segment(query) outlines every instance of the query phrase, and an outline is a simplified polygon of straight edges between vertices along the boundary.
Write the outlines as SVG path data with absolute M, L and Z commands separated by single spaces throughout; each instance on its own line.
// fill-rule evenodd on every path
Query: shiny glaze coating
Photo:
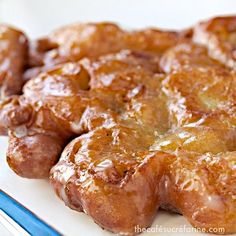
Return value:
M 0 25 L 0 100 L 8 96 L 20 93 L 23 85 L 23 80 L 22 76 L 27 62 L 28 45 L 26 36 L 21 32 L 15 29 L 9 27 L 5 25 Z
M 0 103 L 9 96 L 21 93 L 23 85 L 23 75 L 25 67 L 27 63 L 28 49 L 28 42 L 26 36 L 21 32 L 6 25 L 0 25 Z M 2 120 L 2 111 L 0 108 L 0 135 L 7 135 L 7 129 L 3 127 L 7 125 L 1 125 L 1 121 L 5 122 L 5 120 Z
M 193 40 L 198 43 L 206 46 L 209 51 L 210 55 L 217 60 L 230 67 L 236 69 L 236 62 L 235 64 L 236 56 L 235 52 L 236 40 L 236 16 L 229 16 L 227 17 L 217 17 L 212 19 L 208 21 L 202 22 L 194 28 Z
M 234 186 L 236 181 L 235 162 L 236 135 L 235 122 L 235 75 L 221 65 L 203 70 L 201 65 L 189 68 L 184 65 L 181 71 L 176 70 L 167 76 L 158 76 L 157 95 L 151 90 L 154 86 L 148 86 L 151 80 L 156 81 L 155 76 L 145 80 L 146 87 L 154 97 L 158 96 L 163 99 L 162 107 L 157 103 L 146 103 L 146 110 L 139 110 L 137 119 L 136 104 L 123 113 L 122 117 L 112 123 L 104 123 L 85 134 L 74 140 L 65 148 L 59 162 L 51 171 L 51 181 L 59 197 L 71 208 L 91 215 L 96 222 L 103 227 L 117 233 L 133 234 L 135 226 L 146 227 L 150 225 L 159 207 L 175 209 L 183 214 L 194 226 L 201 227 L 207 230 L 213 227 L 218 228 L 224 228 L 225 233 L 235 232 L 236 211 L 235 190 Z M 160 129 L 155 120 L 149 122 L 150 117 L 154 118 L 157 114 L 161 115 L 165 126 Z M 102 69 L 106 69 L 110 62 L 106 62 L 105 67 L 97 62 L 97 68 L 102 74 L 102 78 L 107 78 Z M 117 88 L 115 83 L 102 83 L 112 91 Z M 141 93 L 139 99 L 144 108 L 145 93 Z M 123 77 L 121 79 L 117 93 L 123 89 Z M 93 73 L 96 77 L 100 87 L 100 75 Z M 132 111 L 132 121 L 125 113 Z M 149 109 L 153 111 L 147 116 L 144 111 Z
M 145 118 L 145 125 L 142 129 L 149 128 L 144 132 L 151 133 L 154 125 L 161 132 L 166 131 L 168 125 L 160 123 L 162 120 L 168 118 L 164 99 L 160 96 L 158 92 L 162 75 L 155 75 L 156 65 L 155 56 L 148 55 L 145 53 L 134 53 L 127 51 L 123 51 L 118 54 L 107 56 L 97 61 L 93 61 L 86 59 L 78 63 L 70 63 L 60 66 L 29 81 L 24 87 L 24 94 L 19 97 L 13 97 L 4 103 L 2 111 L 2 123 L 12 130 L 9 132 L 10 140 L 8 155 L 8 161 L 11 167 L 20 175 L 30 178 L 38 178 L 47 177 L 50 169 L 58 159 L 61 151 L 67 141 L 72 138 L 103 124 L 112 125 L 120 116 L 124 118 L 128 126 L 133 126 L 132 118 L 135 117 L 138 123 L 134 125 L 138 126 L 142 119 L 140 109 L 144 110 Z M 52 152 L 45 151 L 44 145 L 49 142 L 58 148 L 52 148 Z M 45 155 L 48 155 L 49 164 L 45 163 L 43 169 L 41 164 L 35 164 L 36 161 L 40 163 L 45 160 Z M 157 112 L 155 108 L 155 103 L 163 107 L 163 112 Z M 39 150 L 34 152 L 36 143 Z M 139 97 L 144 93 L 145 97 Z M 153 104 L 152 108 L 147 104 Z M 34 171 L 27 171 L 30 169 Z
M 217 60 L 215 60 L 208 56 L 208 52 L 206 48 L 197 44 L 195 44 L 192 42 L 187 41 L 187 42 L 178 43 L 177 45 L 172 47 L 161 57 L 160 64 L 162 70 L 167 73 L 174 71 L 191 68 L 208 68 L 208 69 L 212 68 L 223 67 Z
M 179 41 L 189 37 L 185 32 L 181 33 L 166 31 L 162 31 L 158 29 L 152 28 L 136 31 L 126 31 L 111 23 L 85 23 L 83 24 L 75 24 L 63 27 L 54 31 L 47 37 L 39 39 L 31 44 L 30 51 L 30 56 L 29 63 L 32 68 L 26 71 L 25 78 L 27 80 L 35 76 L 40 72 L 52 67 L 58 64 L 68 62 L 74 62 L 79 60 L 84 57 L 94 58 L 98 58 L 99 56 L 120 51 L 126 49 L 141 51 L 151 52 L 156 54 L 156 56 L 160 56 L 165 50 L 174 45 Z
M 23 95 L 10 98 L 1 104 L 0 125 L 9 129 L 10 141 L 7 155 L 8 163 L 17 174 L 30 178 L 47 178 L 50 170 L 50 180 L 58 196 L 71 208 L 88 214 L 102 227 L 113 232 L 130 235 L 135 234 L 135 226 L 150 227 L 158 208 L 172 209 L 184 215 L 192 225 L 207 230 L 214 228 L 223 228 L 225 233 L 236 233 L 236 85 L 236 75 L 231 65 L 212 55 L 209 48 L 195 43 L 190 40 L 191 35 L 196 39 L 196 28 L 179 34 L 185 37 L 170 44 L 166 41 L 169 46 L 152 46 L 163 43 L 156 40 L 139 44 L 137 39 L 137 47 L 107 55 L 99 56 L 108 52 L 96 30 L 111 30 L 106 42 L 108 46 L 117 37 L 119 44 L 128 34 L 123 32 L 114 25 L 100 24 L 87 38 L 87 25 L 84 44 L 79 39 L 78 44 L 83 54 L 76 54 L 74 59 L 66 49 L 69 44 L 65 43 L 65 35 L 75 33 L 73 26 L 59 31 L 63 40 L 59 43 L 40 49 L 42 53 L 36 53 L 32 65 L 49 67 L 69 60 L 78 60 L 85 55 L 91 57 L 79 61 L 62 64 L 40 74 L 28 82 L 24 87 Z M 89 39 L 93 39 L 99 44 L 91 44 Z M 115 52 L 121 50 L 112 43 Z M 55 49 L 55 59 L 49 54 Z M 95 50 L 90 50 L 91 45 L 95 46 Z

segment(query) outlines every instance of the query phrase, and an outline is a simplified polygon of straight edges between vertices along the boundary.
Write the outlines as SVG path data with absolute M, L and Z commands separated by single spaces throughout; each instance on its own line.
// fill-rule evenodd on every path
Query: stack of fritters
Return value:
M 3 26 L 0 32 L 0 76 L 2 101 L 0 107 L 0 131 L 5 134 L 8 129 L 9 141 L 7 160 L 10 166 L 18 175 L 29 178 L 49 178 L 56 193 L 70 208 L 87 213 L 102 227 L 116 233 L 135 234 L 135 226 L 144 227 L 150 226 L 159 207 L 176 211 L 184 215 L 192 225 L 207 230 L 213 228 L 223 228 L 225 233 L 236 233 L 236 54 L 236 17 L 218 17 L 206 22 L 201 23 L 191 29 L 178 32 L 171 32 L 152 29 L 130 32 L 125 31 L 113 24 L 106 23 L 96 24 L 79 24 L 61 28 L 48 36 L 31 43 L 28 50 L 26 37 L 17 31 Z M 27 81 L 21 95 L 16 95 L 21 89 L 23 83 Z

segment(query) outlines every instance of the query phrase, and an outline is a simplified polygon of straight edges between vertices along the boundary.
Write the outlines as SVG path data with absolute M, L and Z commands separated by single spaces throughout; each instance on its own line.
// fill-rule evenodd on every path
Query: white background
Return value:
M 73 22 L 98 21 L 111 21 L 116 22 L 128 28 L 134 28 L 152 26 L 173 29 L 178 29 L 190 26 L 198 21 L 215 15 L 230 14 L 236 13 L 236 0 L 135 0 L 32 0 L 0 0 L 0 22 L 9 23 L 25 31 L 29 36 L 34 38 L 46 34 L 56 27 Z M 27 180 L 20 178 L 13 173 L 5 163 L 5 153 L 7 142 L 7 138 L 0 138 L 0 187 L 6 191 L 45 220 L 65 234 L 70 236 L 85 235 L 111 235 L 107 232 L 102 230 L 92 222 L 91 218 L 83 214 L 79 214 L 64 207 L 63 203 L 56 198 L 47 181 Z M 183 217 L 167 213 L 159 213 L 154 223 L 163 226 L 178 226 L 186 223 Z M 173 235 L 170 233 L 158 233 L 158 235 Z M 0 234 L 3 233 L 0 227 Z M 186 234 L 189 235 L 198 235 L 196 234 Z
M 15 25 L 24 30 L 33 37 L 45 34 L 56 27 L 73 22 L 80 21 L 113 21 L 129 27 L 138 27 L 155 26 L 167 28 L 180 28 L 187 27 L 201 19 L 207 18 L 215 15 L 236 13 L 236 0 L 0 0 L 0 20 Z

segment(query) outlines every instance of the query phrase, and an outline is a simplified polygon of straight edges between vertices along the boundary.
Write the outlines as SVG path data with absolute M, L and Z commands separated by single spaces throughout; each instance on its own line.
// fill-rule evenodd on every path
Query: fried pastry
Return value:
M 198 44 L 196 44 L 192 42 L 181 42 L 167 50 L 161 58 L 160 63 L 161 70 L 167 73 L 174 71 L 183 70 L 181 69 L 200 68 L 204 69 L 207 68 L 223 68 L 224 66 L 216 60 L 208 56 L 208 52 L 206 48 Z
M 65 149 L 60 160 L 51 171 L 51 181 L 57 194 L 71 208 L 90 214 L 99 225 L 114 232 L 133 234 L 136 226 L 149 227 L 159 206 L 170 205 L 186 216 L 193 225 L 206 228 L 215 227 L 224 227 L 227 232 L 234 232 L 235 191 L 230 183 L 234 182 L 234 168 L 235 132 L 235 121 L 231 114 L 235 86 L 225 87 L 218 91 L 223 82 L 227 85 L 234 82 L 234 76 L 226 69 L 211 69 L 204 71 L 195 69 L 172 73 L 168 75 L 158 74 L 148 64 L 141 61 L 148 58 L 126 51 L 117 54 L 105 56 L 95 61 L 85 59 L 78 63 L 71 63 L 60 66 L 29 81 L 24 89 L 24 95 L 18 98 L 18 103 L 12 101 L 8 106 L 20 114 L 19 107 L 29 113 L 27 121 L 19 126 L 10 126 L 10 144 L 8 152 L 8 163 L 20 175 L 31 178 L 46 177 L 52 166 L 56 163 L 65 144 L 74 137 L 81 135 L 72 141 Z M 222 185 L 217 185 L 210 179 L 212 171 L 216 178 L 222 178 L 221 173 L 227 174 Z M 214 101 L 215 96 L 220 102 L 216 108 Z M 206 169 L 204 176 L 198 171 Z M 210 103 L 205 98 L 211 95 Z M 193 84 L 198 83 L 195 91 Z M 211 81 L 218 78 L 215 84 Z M 200 195 L 204 188 L 204 196 Z M 227 199 L 225 204 L 221 199 Z M 226 93 L 231 96 L 223 97 Z M 197 93 L 204 90 L 204 94 Z M 218 163 L 212 166 L 211 162 Z M 214 168 L 219 168 L 216 173 Z M 189 205 L 185 205 L 186 199 Z M 232 196 L 228 194 L 231 190 Z
M 71 208 L 77 211 L 82 211 L 89 215 L 102 227 L 115 233 L 134 235 L 136 227 L 145 228 L 150 226 L 159 208 L 172 209 L 182 214 L 194 226 L 210 232 L 211 228 L 219 229 L 218 233 L 236 233 L 236 209 L 236 76 L 233 65 L 215 53 L 219 43 L 215 44 L 215 49 L 204 39 L 205 35 L 214 36 L 223 45 L 227 44 L 234 27 L 230 21 L 231 17 L 213 19 L 207 23 L 202 23 L 191 30 L 175 33 L 147 30 L 132 32 L 126 32 L 111 24 L 98 24 L 76 25 L 58 30 L 46 38 L 38 41 L 31 52 L 31 67 L 39 71 L 46 70 L 28 81 L 24 87 L 22 95 L 9 98 L 0 104 L 0 128 L 9 130 L 9 146 L 7 154 L 7 160 L 10 166 L 18 175 L 29 178 L 46 178 L 50 176 L 50 181 L 57 195 Z M 219 52 L 226 55 L 234 49 L 230 44 Z M 223 37 L 221 33 L 223 29 L 230 33 Z
M 236 56 L 235 52 L 236 38 L 236 16 L 229 16 L 227 17 L 217 17 L 204 22 L 199 23 L 194 29 L 193 40 L 198 43 L 206 46 L 208 50 L 210 55 L 215 59 L 228 66 L 234 69 L 236 68 L 236 62 L 235 64 Z
M 223 228 L 225 233 L 235 232 L 236 210 L 235 193 L 235 149 L 236 145 L 235 112 L 235 77 L 226 69 L 219 68 L 202 71 L 201 68 L 171 73 L 164 79 L 160 78 L 158 83 L 161 89 L 156 95 L 163 99 L 163 107 L 156 103 L 141 103 L 141 108 L 137 114 L 137 110 L 132 107 L 132 123 L 125 121 L 130 116 L 122 115 L 121 120 L 100 126 L 72 141 L 64 150 L 60 160 L 51 171 L 51 181 L 59 197 L 71 208 L 79 211 L 83 211 L 92 216 L 96 223 L 116 233 L 133 234 L 136 226 L 143 227 L 150 226 L 158 208 L 167 206 L 175 209 L 186 217 L 193 226 L 204 228 L 206 231 L 211 228 Z M 148 122 L 145 112 L 148 106 L 157 108 L 152 110 L 152 117 L 158 114 L 165 118 L 162 123 L 166 122 L 165 127 L 160 129 L 154 122 Z M 141 101 L 145 101 L 145 92 L 139 95 Z
M 24 69 L 27 63 L 27 39 L 25 35 L 21 32 L 15 29 L 9 27 L 5 25 L 0 25 L 0 100 L 8 96 L 20 93 L 23 85 L 23 80 L 22 76 L 24 71 Z
M 4 25 L 0 25 L 0 102 L 10 96 L 16 94 L 20 94 L 22 89 L 23 83 L 23 75 L 25 67 L 27 63 L 28 49 L 28 44 L 26 36 L 21 32 L 8 26 Z M 7 135 L 7 129 L 0 125 L 0 135 Z M 1 110 L 0 115 L 1 117 Z
M 180 33 L 169 31 L 163 31 L 153 28 L 136 31 L 124 31 L 116 25 L 111 23 L 89 23 L 85 24 L 77 24 L 66 26 L 54 31 L 47 37 L 39 39 L 31 44 L 30 57 L 29 61 L 31 69 L 27 70 L 25 74 L 25 79 L 28 80 L 38 74 L 39 72 L 65 62 L 75 62 L 84 57 L 95 58 L 105 54 L 117 52 L 121 50 L 127 49 L 139 51 L 143 51 L 155 53 L 156 57 L 159 58 L 162 53 L 168 48 L 174 45 L 179 41 L 189 38 L 189 34 L 186 32 Z
M 132 53 L 127 51 L 123 51 L 118 54 L 113 56 L 111 55 L 94 62 L 89 61 L 88 59 L 84 60 L 79 63 L 70 63 L 58 67 L 29 81 L 24 88 L 24 94 L 18 98 L 14 97 L 3 104 L 2 111 L 2 124 L 10 128 L 10 142 L 8 152 L 8 161 L 10 165 L 19 175 L 30 178 L 40 178 L 48 176 L 50 168 L 55 164 L 58 159 L 63 147 L 68 140 L 89 130 L 106 121 L 109 122 L 109 117 L 106 113 L 107 109 L 116 114 L 124 115 L 124 109 L 130 109 L 129 116 L 135 115 L 132 108 L 135 104 L 129 106 L 125 101 L 131 99 L 140 93 L 144 93 L 146 90 L 150 93 L 156 93 L 159 80 L 150 80 L 149 77 L 158 77 L 161 75 L 155 75 L 156 64 L 151 55 Z M 146 122 L 159 127 L 161 133 L 166 129 L 166 124 L 161 124 L 161 121 L 166 118 L 166 113 L 158 113 L 154 116 L 155 108 L 154 104 L 159 104 L 164 107 L 164 100 L 156 96 L 148 95 L 145 100 L 138 102 L 144 106 L 146 117 Z M 46 151 L 44 147 L 50 143 L 52 148 Z M 149 102 L 153 104 L 153 107 L 148 106 Z M 142 119 L 137 115 L 136 120 Z M 131 91 L 127 96 L 127 90 Z M 148 78 L 150 81 L 150 85 L 148 85 Z M 45 158 L 50 162 L 46 163 Z M 143 78 L 147 78 L 144 83 Z M 137 106 L 137 110 L 142 108 Z

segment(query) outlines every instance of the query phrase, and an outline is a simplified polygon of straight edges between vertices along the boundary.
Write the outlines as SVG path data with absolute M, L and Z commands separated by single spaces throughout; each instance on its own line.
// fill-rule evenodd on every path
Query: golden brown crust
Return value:
M 26 136 L 32 136 L 44 134 L 54 137 L 58 137 L 61 148 L 68 139 L 104 124 L 112 125 L 118 119 L 117 115 L 131 117 L 125 121 L 131 123 L 132 117 L 136 116 L 136 121 L 145 123 L 141 130 L 153 125 L 162 132 L 166 131 L 167 125 L 159 122 L 167 116 L 167 112 L 164 108 L 164 98 L 159 97 L 157 90 L 159 87 L 162 76 L 155 74 L 155 56 L 124 51 L 117 54 L 104 57 L 97 61 L 84 60 L 79 63 L 70 63 L 60 66 L 29 81 L 24 88 L 24 95 L 20 96 L 18 100 L 10 100 L 5 103 L 2 112 L 2 122 L 6 125 L 13 131 L 10 136 L 10 140 L 22 146 L 21 140 L 14 138 L 17 136 L 21 139 Z M 8 159 L 15 171 L 19 173 L 17 152 L 10 151 L 8 154 Z M 53 166 L 52 162 L 46 169 L 45 173 L 41 170 L 31 175 L 35 177 L 47 176 L 49 168 Z M 151 107 L 147 105 L 151 103 L 158 104 L 163 107 L 163 112 L 155 112 L 155 106 Z M 26 167 L 25 172 L 21 171 L 21 176 L 30 176 Z M 139 111 L 142 108 L 145 115 L 145 121 Z M 136 103 L 139 107 L 137 110 L 131 107 Z M 17 122 L 14 119 L 13 112 L 18 118 Z M 23 128 L 25 133 L 17 135 Z M 150 96 L 157 93 L 157 97 Z M 111 70 L 113 73 L 111 77 Z
M 234 69 L 236 68 L 235 60 L 236 58 L 235 52 L 236 30 L 236 16 L 229 16 L 227 17 L 217 17 L 201 23 L 197 25 L 194 29 L 193 40 L 198 43 L 202 44 L 206 46 L 208 50 L 210 55 L 215 59 L 228 66 Z
M 23 85 L 23 80 L 22 76 L 24 71 L 24 69 L 27 63 L 27 56 L 28 44 L 26 36 L 21 32 L 15 29 L 9 27 L 5 25 L 0 25 L 0 100 L 10 95 L 19 94 Z
M 161 68 L 164 72 L 169 73 L 172 71 L 183 70 L 183 69 L 202 68 L 202 69 L 209 68 L 207 69 L 214 68 L 223 68 L 224 66 L 217 61 L 209 57 L 207 49 L 201 45 L 195 44 L 192 42 L 182 42 L 175 45 L 177 46 L 172 47 L 165 52 L 161 58 L 160 63 Z
M 228 31 L 231 18 L 217 19 L 180 33 L 166 32 L 155 30 L 145 30 L 128 33 L 111 24 L 98 24 L 76 25 L 59 30 L 39 42 L 34 55 L 32 53 L 32 66 L 54 67 L 29 81 L 24 88 L 23 95 L 9 99 L 2 104 L 0 115 L 0 125 L 10 130 L 10 143 L 7 155 L 9 164 L 16 173 L 24 177 L 33 178 L 46 178 L 51 168 L 50 180 L 57 194 L 70 208 L 87 213 L 102 227 L 113 232 L 131 235 L 135 233 L 135 226 L 149 227 L 159 207 L 173 209 L 183 214 L 193 226 L 200 227 L 207 231 L 213 228 L 223 228 L 224 232 L 218 233 L 236 233 L 236 173 L 235 169 L 236 153 L 236 76 L 231 64 L 213 55 L 210 46 L 204 43 L 207 47 L 192 42 L 191 36 L 196 40 L 200 37 L 197 31 L 201 29 L 204 34 L 215 34 L 215 25 L 219 24 Z M 77 61 L 53 66 L 68 60 Z M 225 41 L 217 34 L 216 39 Z M 78 61 L 83 56 L 90 57 Z M 227 49 L 221 52 L 227 54 Z M 203 25 L 212 25 L 207 28 Z
M 157 58 L 167 49 L 185 38 L 189 37 L 188 33 L 180 33 L 169 31 L 163 31 L 153 28 L 136 31 L 126 31 L 114 24 L 110 23 L 87 23 L 83 24 L 76 24 L 60 28 L 51 33 L 48 37 L 42 38 L 32 43 L 30 49 L 30 56 L 29 63 L 31 68 L 25 72 L 25 81 L 35 76 L 40 72 L 52 67 L 58 64 L 68 62 L 75 62 L 84 57 L 95 58 L 105 54 L 118 52 L 121 50 L 127 49 L 139 52 L 145 52 L 154 53 Z
M 0 103 L 5 99 L 11 95 L 20 94 L 22 89 L 23 83 L 23 75 L 26 64 L 27 66 L 28 48 L 28 41 L 25 35 L 21 32 L 8 26 L 4 25 L 0 25 Z M 3 126 L 8 126 L 5 120 L 5 115 L 1 113 L 6 113 L 6 111 L 1 111 L 2 104 L 0 104 L 0 135 L 7 135 L 7 129 Z M 3 121 L 5 125 L 1 124 Z

